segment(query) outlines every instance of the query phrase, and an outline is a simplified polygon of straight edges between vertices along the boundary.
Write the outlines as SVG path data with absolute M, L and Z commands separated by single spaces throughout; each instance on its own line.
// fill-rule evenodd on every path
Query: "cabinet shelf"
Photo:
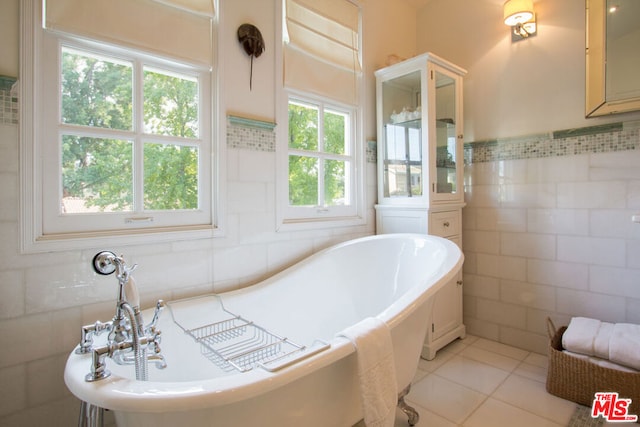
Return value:
M 395 122 L 391 121 L 385 124 L 385 126 L 391 125 L 396 126 L 401 126 L 410 128 L 419 129 L 422 127 L 422 120 L 420 119 L 411 119 L 413 120 L 408 120 L 399 122 Z

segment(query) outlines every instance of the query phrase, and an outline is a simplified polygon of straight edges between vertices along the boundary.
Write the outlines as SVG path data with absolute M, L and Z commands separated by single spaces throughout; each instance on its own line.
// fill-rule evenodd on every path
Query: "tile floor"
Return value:
M 552 427 L 567 426 L 577 405 L 547 393 L 545 388 L 547 360 L 546 356 L 469 335 L 465 340 L 457 340 L 438 352 L 435 359 L 431 361 L 421 360 L 412 389 L 405 400 L 421 414 L 417 426 L 432 427 L 451 427 L 455 426 L 474 427 Z M 408 427 L 407 418 L 398 410 L 395 427 Z

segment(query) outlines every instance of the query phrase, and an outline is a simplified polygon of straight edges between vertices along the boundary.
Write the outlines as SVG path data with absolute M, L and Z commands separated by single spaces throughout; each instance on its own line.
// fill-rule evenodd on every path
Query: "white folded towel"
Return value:
M 609 359 L 609 350 L 610 340 L 614 325 L 613 323 L 601 322 L 600 327 L 594 340 L 594 356 L 603 359 Z
M 573 317 L 563 335 L 562 340 L 563 348 L 574 355 L 580 355 L 589 356 L 585 359 L 600 365 L 617 369 L 620 365 L 640 371 L 640 325 L 624 323 L 608 323 L 593 319 L 581 317 Z M 599 360 L 592 360 L 592 356 Z M 607 366 L 610 362 L 613 366 Z
M 566 330 L 563 334 L 562 341 L 563 348 L 572 352 L 591 356 L 595 355 L 594 346 L 594 342 L 601 325 L 601 321 L 594 319 L 582 317 L 574 317 L 571 320 Z
M 612 362 L 640 370 L 640 325 L 624 323 L 618 323 L 614 325 L 609 346 L 609 358 Z
M 376 318 L 366 318 L 355 325 L 348 327 L 339 334 L 349 339 L 356 348 L 358 364 L 358 373 L 365 425 L 369 427 L 393 427 L 395 419 L 395 409 L 397 405 L 397 385 L 393 350 L 390 331 L 386 323 Z
M 605 368 L 618 370 L 621 371 L 633 373 L 638 373 L 638 371 L 634 369 L 618 364 L 612 362 L 608 360 L 593 356 L 588 356 L 583 354 L 575 353 L 565 350 L 563 350 L 563 353 L 579 359 L 587 361 Z

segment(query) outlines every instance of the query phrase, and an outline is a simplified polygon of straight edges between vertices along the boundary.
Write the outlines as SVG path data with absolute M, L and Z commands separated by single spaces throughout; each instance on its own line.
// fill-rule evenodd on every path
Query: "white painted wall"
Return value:
M 227 18 L 223 21 L 224 26 L 220 32 L 221 43 L 220 47 L 219 60 L 222 65 L 221 75 L 223 99 L 228 113 L 270 121 L 275 119 L 275 88 L 279 81 L 275 76 L 275 27 L 276 21 L 274 1 L 245 1 L 220 1 L 220 15 Z M 249 23 L 258 27 L 261 32 L 266 43 L 265 51 L 259 58 L 255 58 L 253 64 L 253 83 L 251 91 L 249 86 L 250 76 L 250 60 L 237 40 L 236 28 L 245 23 Z
M 585 67 L 584 63 L 585 35 L 585 0 L 539 0 L 534 2 L 538 23 L 538 34 L 532 39 L 511 43 L 509 28 L 502 22 L 502 0 L 433 0 L 418 12 L 417 52 L 432 51 L 468 70 L 465 80 L 465 142 L 476 141 L 588 126 L 640 117 L 639 113 L 592 119 L 584 119 Z
M 19 1 L 15 0 L 3 1 L 0 7 L 1 12 L 0 17 L 0 27 L 1 47 L 2 55 L 0 55 L 0 75 L 15 77 L 18 75 L 18 55 L 19 45 L 18 41 L 19 25 Z

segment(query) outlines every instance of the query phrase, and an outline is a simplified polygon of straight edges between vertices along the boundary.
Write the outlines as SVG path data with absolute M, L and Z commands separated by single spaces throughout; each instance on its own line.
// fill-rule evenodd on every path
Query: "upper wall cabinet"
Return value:
M 463 205 L 463 168 L 462 143 L 463 137 L 462 96 L 462 78 L 466 71 L 430 53 L 427 53 L 376 71 L 377 97 L 378 147 L 378 196 L 377 215 L 379 219 L 382 211 L 394 216 L 393 207 L 427 211 L 440 211 L 458 208 Z M 379 232 L 413 231 L 426 231 L 427 226 L 416 228 L 410 227 L 388 230 L 379 222 Z

